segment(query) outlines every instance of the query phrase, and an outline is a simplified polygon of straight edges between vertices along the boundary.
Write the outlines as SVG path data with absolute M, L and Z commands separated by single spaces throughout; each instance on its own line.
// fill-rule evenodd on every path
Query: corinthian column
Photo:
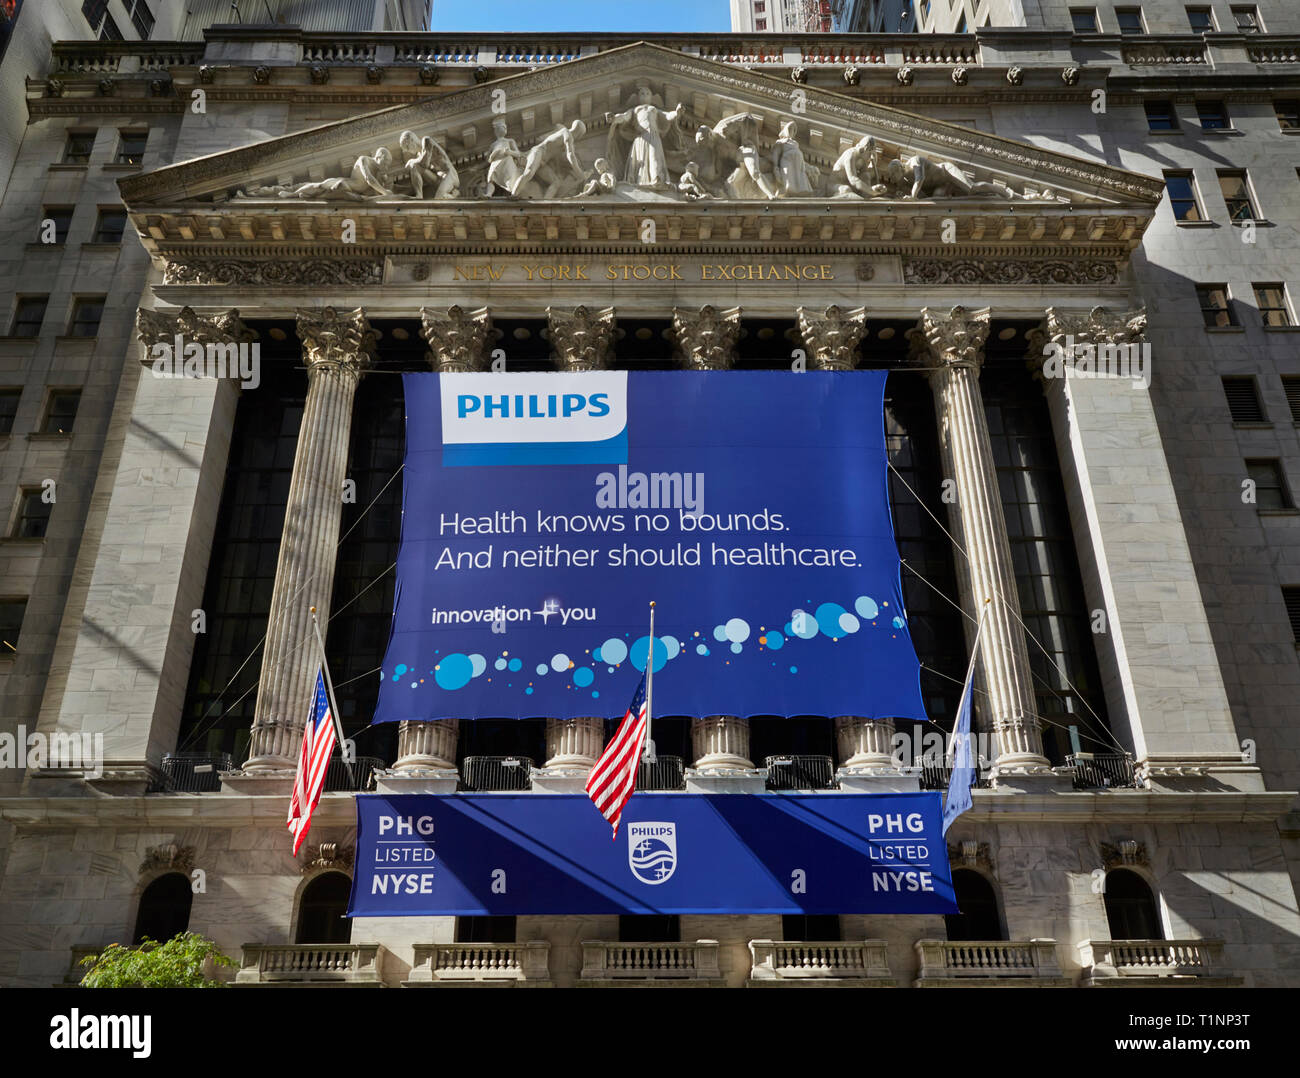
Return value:
M 820 316 L 807 307 L 797 308 L 797 322 L 800 335 L 808 351 L 808 365 L 809 369 L 847 371 L 855 368 L 858 357 L 858 348 L 867 331 L 865 308 L 844 309 L 832 304 Z
M 696 312 L 674 307 L 672 314 L 672 336 L 680 352 L 679 360 L 685 368 L 704 371 L 732 369 L 736 359 L 735 346 L 742 333 L 740 320 L 741 308 L 735 307 L 721 310 L 707 304 Z
M 309 609 L 316 606 L 322 626 L 328 623 L 342 513 L 353 403 L 357 384 L 372 358 L 376 339 L 361 309 L 341 313 L 330 307 L 298 311 L 297 331 L 304 347 L 309 382 L 293 468 L 269 618 L 246 773 L 288 770 L 295 767 L 304 724 L 314 691 L 314 674 L 319 661 Z
M 968 557 L 956 557 L 963 607 L 977 621 L 985 607 L 977 686 L 986 694 L 978 698 L 998 741 L 993 775 L 1052 775 L 1042 747 L 1024 629 L 1019 619 L 1019 600 L 979 377 L 990 318 L 988 307 L 974 312 L 958 305 L 948 313 L 924 308 L 917 329 L 910 332 L 914 352 L 931 371 L 930 380 L 936 403 L 945 474 L 955 481 L 956 502 L 948 514 L 952 531 Z M 974 641 L 974 621 L 967 623 L 968 644 Z
M 550 306 L 546 310 L 548 321 L 548 335 L 558 366 L 562 371 L 573 372 L 589 371 L 607 368 L 613 360 L 613 345 L 617 335 L 615 312 L 613 306 L 594 311 L 579 305 L 570 316 Z

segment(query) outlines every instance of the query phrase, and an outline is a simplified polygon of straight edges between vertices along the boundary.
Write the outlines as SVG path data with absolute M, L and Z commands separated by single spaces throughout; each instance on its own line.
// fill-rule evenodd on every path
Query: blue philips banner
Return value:
M 407 427 L 404 509 L 394 616 L 374 721 L 496 717 L 622 715 L 648 653 L 648 604 L 656 600 L 654 704 L 657 715 L 852 715 L 923 719 L 918 666 L 903 607 L 888 495 L 883 424 L 884 372 L 603 372 L 410 374 L 404 376 Z
M 611 842 L 610 827 L 583 795 L 359 795 L 357 854 L 349 916 L 809 913 L 957 913 L 942 826 L 939 793 L 860 795 L 819 794 L 713 795 L 637 793 L 628 801 L 617 838 Z

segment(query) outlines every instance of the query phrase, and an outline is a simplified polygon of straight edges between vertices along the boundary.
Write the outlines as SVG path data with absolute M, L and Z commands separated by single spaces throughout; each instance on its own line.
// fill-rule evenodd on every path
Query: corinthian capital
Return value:
M 846 309 L 832 304 L 819 316 L 808 307 L 797 308 L 797 322 L 800 335 L 809 352 L 810 364 L 814 369 L 837 370 L 853 370 L 858 357 L 858 346 L 867 333 L 865 307 Z
M 985 343 L 989 330 L 991 310 L 987 307 L 973 311 L 960 305 L 954 307 L 947 313 L 927 307 L 923 309 L 917 327 L 909 332 L 913 353 L 927 363 L 936 362 L 952 366 L 978 367 L 983 361 Z
M 567 371 L 587 371 L 608 367 L 612 359 L 616 328 L 615 312 L 613 306 L 597 311 L 590 311 L 584 306 L 578 306 L 570 316 L 550 307 L 546 309 L 549 327 L 548 337 L 561 368 Z
M 709 304 L 696 311 L 672 308 L 672 337 L 680 349 L 683 366 L 699 370 L 724 370 L 732 367 L 736 359 L 735 346 L 742 332 L 740 323 L 741 307 L 736 307 L 720 310 Z
M 147 347 L 160 343 L 171 344 L 178 335 L 188 342 L 204 344 L 235 344 L 253 342 L 258 335 L 243 323 L 236 308 L 206 317 L 199 315 L 188 305 L 178 311 L 153 311 L 141 308 L 137 312 L 136 328 L 138 339 Z
M 362 308 L 341 312 L 331 307 L 300 309 L 297 315 L 297 333 L 303 344 L 304 356 L 311 374 L 321 367 L 330 367 L 358 375 L 370 364 L 374 354 L 377 335 L 371 328 Z
M 1147 320 L 1145 307 L 1124 313 L 1113 313 L 1099 305 L 1086 314 L 1076 311 L 1048 308 L 1041 329 L 1035 333 L 1045 342 L 1061 343 L 1070 336 L 1078 343 L 1098 345 L 1105 344 L 1128 344 L 1139 343 L 1145 335 Z
M 429 308 L 421 308 L 422 334 L 432 350 L 428 357 L 435 370 L 443 373 L 481 371 L 487 369 L 489 348 L 501 335 L 501 331 L 493 328 L 489 310 L 485 307 L 468 312 L 457 306 L 451 306 L 443 317 Z

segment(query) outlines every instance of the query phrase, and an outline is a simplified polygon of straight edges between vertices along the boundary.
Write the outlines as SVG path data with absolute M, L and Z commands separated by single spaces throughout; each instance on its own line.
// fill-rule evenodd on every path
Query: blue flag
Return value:
M 945 835 L 956 818 L 972 806 L 971 788 L 975 782 L 976 764 L 971 735 L 971 722 L 975 666 L 986 607 L 981 612 L 960 704 L 954 727 L 951 745 L 952 767 L 943 815 L 943 831 Z

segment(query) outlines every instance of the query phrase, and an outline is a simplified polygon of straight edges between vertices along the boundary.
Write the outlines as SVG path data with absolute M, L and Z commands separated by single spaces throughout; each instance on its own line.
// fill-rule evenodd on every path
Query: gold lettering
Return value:
M 575 273 L 575 280 L 581 280 L 585 281 L 589 279 L 586 275 L 586 266 L 580 266 L 582 265 L 574 267 Z
M 710 274 L 710 270 L 715 267 L 706 264 L 701 266 L 701 280 L 715 280 Z
M 459 266 L 455 266 L 453 280 L 482 280 L 482 266 L 477 266 L 465 267 Z
M 523 264 L 522 267 L 527 275 L 527 280 L 532 282 L 537 267 L 525 264 Z
M 828 264 L 821 264 L 821 279 L 825 281 L 828 280 L 834 280 L 834 276 L 831 270 L 831 266 Z
M 669 279 L 672 280 L 682 280 L 680 272 L 680 267 L 675 264 L 669 267 L 671 272 Z
M 618 275 L 616 267 L 612 265 L 607 265 L 606 270 L 606 280 L 618 280 Z
M 506 266 L 494 266 L 488 263 L 487 270 L 488 277 L 493 281 L 498 281 L 502 278 Z

